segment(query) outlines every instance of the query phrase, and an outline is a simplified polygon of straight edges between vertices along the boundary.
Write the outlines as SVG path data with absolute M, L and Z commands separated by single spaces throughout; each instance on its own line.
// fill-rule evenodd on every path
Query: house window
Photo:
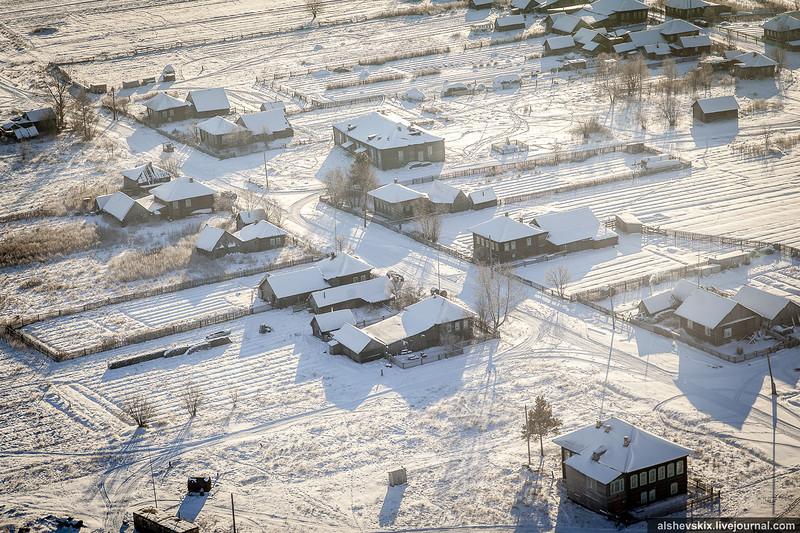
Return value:
M 427 153 L 429 157 L 432 156 L 433 150 L 433 149 L 432 145 L 428 145 L 427 148 Z
M 460 320 L 454 322 L 454 327 L 455 331 L 460 331 L 461 329 L 461 322 Z
M 178 209 L 179 204 L 180 203 L 176 201 L 174 202 L 173 203 L 173 207 L 174 209 Z
M 597 483 L 594 479 L 587 477 L 586 480 L 586 486 L 588 489 L 596 491 L 597 489 Z
M 659 468 L 658 466 L 658 479 L 659 481 L 664 479 L 665 477 L 665 468 L 664 466 L 660 466 Z
M 683 461 L 680 461 L 676 462 L 676 474 L 679 475 L 680 475 L 684 473 L 684 468 Z
M 630 481 L 629 481 L 631 490 L 632 489 L 634 489 L 638 488 L 638 475 L 634 475 L 630 476 Z
M 639 476 L 639 485 L 643 486 L 647 484 L 647 473 L 645 472 L 641 472 Z
M 353 279 L 353 283 L 359 282 L 358 281 L 358 276 L 354 276 Z
M 517 242 L 513 241 L 509 244 L 511 244 L 511 249 L 514 250 L 516 249 L 516 243 Z
M 688 320 L 687 318 L 687 328 L 692 329 L 694 328 L 694 322 L 692 320 Z
M 641 504 L 645 504 L 647 501 L 647 491 L 645 491 L 641 493 L 640 498 L 640 502 Z
M 163 118 L 167 118 L 168 114 L 167 111 L 162 111 L 162 116 Z
M 171 117 L 175 115 L 175 114 L 174 110 L 169 110 L 169 116 Z
M 705 335 L 707 336 L 711 336 L 711 329 L 709 327 L 705 326 L 704 329 Z
M 732 336 L 732 328 L 725 328 L 723 334 L 724 338 L 731 338 Z
M 656 499 L 656 491 L 655 489 L 651 489 L 648 494 L 648 501 L 652 502 L 653 501 Z
M 654 468 L 655 469 L 650 469 L 649 474 L 649 481 L 650 483 L 654 483 L 656 480 L 656 469 Z
M 504 243 L 504 251 L 509 251 L 509 243 Z
M 398 160 L 399 162 L 403 162 L 404 160 L 404 153 L 402 150 L 398 150 Z
M 366 280 L 367 275 L 366 274 L 362 274 L 360 278 L 362 282 L 363 281 L 367 281 Z
M 669 463 L 667 466 L 667 477 L 673 477 L 675 474 L 675 467 L 674 463 Z
M 611 483 L 610 491 L 611 495 L 620 493 L 624 491 L 624 477 L 619 479 L 615 480 Z
M 678 492 L 678 483 L 676 482 L 670 484 L 670 494 L 673 495 L 677 494 Z
M 187 207 L 191 207 L 191 199 L 186 199 L 185 202 L 185 206 Z

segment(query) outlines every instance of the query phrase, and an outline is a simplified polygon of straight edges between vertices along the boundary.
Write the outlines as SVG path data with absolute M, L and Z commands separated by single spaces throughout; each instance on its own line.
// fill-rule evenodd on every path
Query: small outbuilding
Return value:
M 734 96 L 721 96 L 696 100 L 692 105 L 692 113 L 694 118 L 705 123 L 722 120 L 738 119 L 739 111 L 739 106 Z
M 495 31 L 508 31 L 522 29 L 526 29 L 525 20 L 523 15 L 507 15 L 505 16 L 500 16 L 495 19 Z
M 172 514 L 154 507 L 145 507 L 133 512 L 133 524 L 135 532 L 144 533 L 199 533 L 199 527 Z
M 750 310 L 758 314 L 761 318 L 761 326 L 768 328 L 775 326 L 800 326 L 800 305 L 788 298 L 776 295 L 751 286 L 742 286 L 733 298 Z
M 376 305 L 392 300 L 392 281 L 387 277 L 379 277 L 363 281 L 324 289 L 312 293 L 309 298 L 312 311 L 317 314 L 360 307 L 366 305 Z
M 190 91 L 186 98 L 186 102 L 191 105 L 193 112 L 193 116 L 200 118 L 204 118 L 228 114 L 231 107 L 224 88 L 213 88 Z
M 544 51 L 543 55 L 552 55 L 563 54 L 573 50 L 575 47 L 575 41 L 571 35 L 563 35 L 565 36 L 552 37 L 545 40 L 544 47 Z
M 195 242 L 195 248 L 200 254 L 213 259 L 218 258 L 230 253 L 241 252 L 243 244 L 241 240 L 226 230 L 208 225 L 206 225 L 200 232 Z
M 267 219 L 267 215 L 265 210 L 260 208 L 238 212 L 235 218 L 236 229 L 241 230 L 244 226 L 258 222 L 258 221 Z
M 489 188 L 476 191 L 473 191 L 468 194 L 468 198 L 470 205 L 470 209 L 477 210 L 497 206 L 498 202 L 497 196 L 495 192 L 492 188 Z
M 470 8 L 475 9 L 489 9 L 493 7 L 493 0 L 469 0 L 468 4 Z
M 143 103 L 147 113 L 147 120 L 154 124 L 184 120 L 193 116 L 193 110 L 190 104 L 184 101 L 181 101 L 165 93 L 158 93 L 157 95 L 149 99 Z
M 642 233 L 642 223 L 636 216 L 631 213 L 623 213 L 615 215 L 615 229 L 629 234 L 632 233 Z
M 180 177 L 151 189 L 151 193 L 157 201 L 164 205 L 162 215 L 172 219 L 185 217 L 196 212 L 213 212 L 214 206 L 214 190 L 196 181 L 191 177 Z
M 313 335 L 325 341 L 329 341 L 333 332 L 337 331 L 346 324 L 355 325 L 356 321 L 352 312 L 350 309 L 343 309 L 341 310 L 315 315 L 310 324 L 312 329 Z

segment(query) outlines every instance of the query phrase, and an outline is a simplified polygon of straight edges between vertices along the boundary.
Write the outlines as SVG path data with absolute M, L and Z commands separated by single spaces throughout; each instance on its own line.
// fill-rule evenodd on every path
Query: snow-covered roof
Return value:
M 512 8 L 521 9 L 527 9 L 529 5 L 533 0 L 514 0 L 510 3 Z
M 362 329 L 365 333 L 387 345 L 423 332 L 438 324 L 442 324 L 473 316 L 471 311 L 437 294 L 410 306 L 399 314 Z
M 631 32 L 627 34 L 627 38 L 638 48 L 648 45 L 653 45 L 667 42 L 658 29 L 649 29 L 651 30 L 646 30 Z
M 575 43 L 571 35 L 564 35 L 566 36 L 553 37 L 549 38 L 545 41 L 545 45 L 551 50 L 558 50 L 567 49 L 575 46 Z
M 136 202 L 147 210 L 151 213 L 157 213 L 166 206 L 157 200 L 154 195 L 150 194 L 150 195 L 137 199 Z
M 224 88 L 213 88 L 190 91 L 187 96 L 187 101 L 193 103 L 197 112 L 203 112 L 227 110 L 231 107 Z
M 185 101 L 181 101 L 165 93 L 158 93 L 157 95 L 149 99 L 143 103 L 145 107 L 153 111 L 160 111 L 184 107 L 188 105 Z
M 680 279 L 672 290 L 672 294 L 676 300 L 682 303 L 693 293 L 698 289 L 698 285 L 695 283 L 685 279 Z
M 340 303 L 355 299 L 360 299 L 368 303 L 378 303 L 391 299 L 391 293 L 392 283 L 390 279 L 384 276 L 360 282 L 341 285 L 337 287 L 326 288 L 311 294 L 311 298 L 315 305 L 319 308 L 336 305 Z
M 505 16 L 501 16 L 496 19 L 496 24 L 500 27 L 506 26 L 523 25 L 525 24 L 523 15 L 507 15 Z
M 780 32 L 789 31 L 800 29 L 800 12 L 792 12 L 790 13 L 782 13 L 765 22 L 762 26 L 763 29 Z
M 572 33 L 576 26 L 582 21 L 579 17 L 567 14 L 559 14 L 552 16 L 552 29 L 558 32 L 567 33 Z
M 195 243 L 195 248 L 206 251 L 212 252 L 219 241 L 226 232 L 222 229 L 208 225 L 206 225 L 200 232 Z
M 214 190 L 196 181 L 190 177 L 181 177 L 154 188 L 150 191 L 156 198 L 165 203 L 210 195 L 214 195 Z
M 636 45 L 632 42 L 625 42 L 614 45 L 612 48 L 614 52 L 618 54 L 622 54 L 636 50 Z
M 125 177 L 138 183 L 143 184 L 155 183 L 155 182 L 170 178 L 171 174 L 165 170 L 155 166 L 150 162 L 134 168 L 121 171 L 121 174 Z
M 255 134 L 260 134 L 264 133 L 271 134 L 278 131 L 290 130 L 290 126 L 286 117 L 284 108 L 278 108 L 241 116 L 236 120 L 237 124 L 240 124 Z
M 547 240 L 553 244 L 559 246 L 578 241 L 595 238 L 598 234 L 601 224 L 588 207 L 584 207 L 567 211 L 547 214 L 535 217 L 533 222 L 548 233 Z
M 239 132 L 243 132 L 247 130 L 246 128 L 219 116 L 214 117 L 209 119 L 198 124 L 197 128 L 211 135 L 222 135 Z
M 397 183 L 391 183 L 368 192 L 368 194 L 373 197 L 388 203 L 393 204 L 424 198 L 426 195 Z
M 652 315 L 673 307 L 675 303 L 673 298 L 672 291 L 666 291 L 651 296 L 642 300 L 641 302 L 648 314 Z
M 276 101 L 274 102 L 263 102 L 260 107 L 260 111 L 265 111 L 277 109 L 285 110 L 285 103 L 281 101 Z
M 632 472 L 685 457 L 692 453 L 692 450 L 666 440 L 613 417 L 607 420 L 598 427 L 594 424 L 556 438 L 553 442 L 577 454 L 566 460 L 565 464 L 601 483 L 608 484 L 622 474 Z M 629 445 L 624 446 L 626 436 L 629 440 Z
M 672 19 L 656 26 L 659 32 L 663 35 L 673 35 L 692 32 L 699 33 L 700 29 L 701 28 L 683 19 Z
M 103 210 L 121 222 L 122 222 L 127 214 L 134 205 L 135 201 L 123 192 L 117 191 L 107 200 L 102 208 Z
M 698 35 L 694 36 L 684 36 L 679 38 L 675 44 L 680 48 L 691 48 L 704 47 L 711 46 L 711 41 L 709 35 Z
M 494 0 L 471 0 L 474 5 L 477 6 L 490 5 L 492 4 Z
M 327 313 L 316 315 L 311 321 L 315 321 L 322 332 L 330 332 L 340 329 L 345 324 L 349 324 L 354 325 L 356 321 L 352 312 L 350 309 L 344 309 Z
M 95 201 L 99 209 L 102 210 L 107 202 L 112 196 L 113 198 L 113 194 L 110 194 L 106 195 L 96 196 Z
M 35 137 L 39 134 L 38 130 L 35 125 L 31 124 L 26 126 L 15 124 L 15 127 L 12 128 L 13 133 L 18 140 Z
M 605 15 L 609 15 L 614 13 L 636 11 L 649 9 L 649 7 L 645 4 L 636 0 L 597 0 L 591 4 L 591 11 L 593 11 Z
M 750 52 L 737 56 L 735 59 L 736 62 L 741 63 L 740 68 L 756 68 L 774 66 L 778 64 L 771 59 L 757 52 Z
M 704 114 L 713 113 L 735 110 L 739 110 L 739 106 L 734 96 L 722 96 L 720 97 L 716 97 L 696 100 L 695 102 Z
M 300 294 L 313 292 L 328 287 L 328 285 L 319 269 L 315 266 L 299 270 L 275 274 L 271 274 L 265 277 L 277 298 L 282 298 Z
M 241 220 L 244 225 L 252 224 L 261 220 L 265 220 L 267 217 L 265 209 L 253 209 L 239 212 L 237 216 Z
M 751 286 L 742 286 L 733 298 L 736 301 L 743 305 L 750 310 L 767 320 L 774 320 L 779 313 L 790 303 L 790 299 L 769 293 Z
M 666 8 L 667 7 L 679 10 L 687 10 L 699 8 L 704 8 L 709 6 L 714 5 L 704 0 L 669 0 L 664 4 Z
M 586 43 L 580 48 L 583 50 L 588 52 L 592 52 L 598 48 L 602 46 L 602 44 L 594 41 L 591 41 Z
M 545 232 L 544 230 L 518 221 L 506 216 L 501 216 L 468 228 L 471 232 L 495 242 L 507 242 L 518 239 L 534 236 Z
M 587 28 L 582 28 L 577 31 L 573 37 L 575 42 L 582 44 L 586 44 L 593 41 L 595 37 L 600 34 L 605 34 L 606 32 L 604 28 L 596 30 Z
M 345 323 L 333 335 L 334 339 L 342 345 L 356 353 L 360 353 L 373 339 L 369 334 L 364 331 L 357 328 L 353 325 L 349 323 Z
M 380 149 L 395 148 L 432 142 L 441 141 L 441 137 L 436 136 L 411 124 L 407 121 L 394 115 L 384 114 L 377 112 L 373 112 L 366 115 L 337 123 L 333 127 L 362 143 Z
M 233 235 L 242 241 L 245 242 L 255 239 L 262 239 L 286 235 L 287 232 L 264 220 L 260 220 L 253 224 L 246 225 L 240 230 L 234 233 Z
M 434 180 L 428 192 L 428 197 L 431 202 L 439 204 L 452 204 L 462 191 L 458 188 L 447 185 L 439 180 Z
M 48 107 L 39 109 L 27 111 L 22 114 L 23 118 L 32 122 L 39 122 L 45 120 L 55 120 L 55 113 L 51 107 Z
M 402 98 L 409 101 L 422 101 L 426 100 L 423 92 L 416 88 L 412 88 L 405 92 Z
M 340 252 L 332 256 L 329 256 L 315 263 L 315 265 L 320 271 L 325 279 L 328 280 L 372 270 L 374 267 L 360 259 L 345 252 Z
M 726 316 L 735 308 L 737 302 L 714 293 L 702 289 L 698 289 L 693 292 L 678 308 L 675 312 L 676 315 L 711 329 L 718 327 Z
M 484 189 L 470 192 L 468 196 L 474 204 L 479 204 L 487 202 L 496 201 L 497 197 L 495 192 L 493 188 Z

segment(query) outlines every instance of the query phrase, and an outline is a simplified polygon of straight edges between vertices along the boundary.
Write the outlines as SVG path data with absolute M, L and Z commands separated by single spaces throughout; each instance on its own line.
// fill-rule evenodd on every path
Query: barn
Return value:
M 53 133 L 57 131 L 56 118 L 55 113 L 51 107 L 48 107 L 39 109 L 27 111 L 22 114 L 22 120 L 32 123 L 40 134 L 49 133 Z
M 497 206 L 498 202 L 497 196 L 495 192 L 492 188 L 489 188 L 476 191 L 473 191 L 468 194 L 468 198 L 470 206 L 470 209 L 477 210 Z
M 565 36 L 552 37 L 545 40 L 543 55 L 552 55 L 563 54 L 573 50 L 575 47 L 575 41 L 571 35 L 563 35 Z
M 186 98 L 186 102 L 191 106 L 192 112 L 192 116 L 199 118 L 204 118 L 228 114 L 231 107 L 224 88 L 213 88 L 190 91 Z
M 432 182 L 427 194 L 429 201 L 436 205 L 441 207 L 445 211 L 452 213 L 464 211 L 469 209 L 470 203 L 465 193 L 460 189 L 447 185 L 438 179 Z
M 151 189 L 151 193 L 159 203 L 165 204 L 161 214 L 171 219 L 182 218 L 199 211 L 204 212 L 212 212 L 214 208 L 214 190 L 196 181 L 190 177 L 181 177 Z
M 349 323 L 344 323 L 340 329 L 333 334 L 333 339 L 337 345 L 335 351 L 347 356 L 356 362 L 361 364 L 381 358 L 386 350 L 385 345 L 362 330 Z
M 505 262 L 520 259 L 545 252 L 547 232 L 541 229 L 510 218 L 506 215 L 498 217 L 469 228 L 473 235 L 473 255 L 477 260 Z
M 755 313 L 736 301 L 702 289 L 697 289 L 675 310 L 675 315 L 679 318 L 681 328 L 698 339 L 718 346 L 724 343 L 741 339 L 754 333 L 760 327 L 760 317 Z
M 129 224 L 143 222 L 149 220 L 151 216 L 151 212 L 139 202 L 131 198 L 121 191 L 118 191 L 106 200 L 102 208 L 102 212 L 118 222 L 120 225 L 125 226 Z
M 616 418 L 612 417 L 553 439 L 554 443 L 561 447 L 562 473 L 566 485 L 568 498 L 585 507 L 604 514 L 617 515 L 641 506 L 687 494 L 688 470 L 687 459 L 692 450 L 659 437 Z
M 739 106 L 734 96 L 717 97 L 701 99 L 696 100 L 692 105 L 692 113 L 694 118 L 705 123 L 722 120 L 738 119 L 739 110 Z

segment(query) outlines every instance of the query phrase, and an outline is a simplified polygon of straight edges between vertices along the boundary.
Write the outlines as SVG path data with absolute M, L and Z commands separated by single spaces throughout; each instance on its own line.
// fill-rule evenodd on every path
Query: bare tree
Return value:
M 600 93 L 606 95 L 609 99 L 610 103 L 613 104 L 619 92 L 618 56 L 602 53 L 597 56 L 595 75 L 595 86 Z
M 628 96 L 632 96 L 637 93 L 641 94 L 644 82 L 649 75 L 649 70 L 644 60 L 640 55 L 627 59 L 620 64 L 618 71 L 621 83 L 625 89 Z
M 56 127 L 59 131 L 64 128 L 66 121 L 66 117 L 69 105 L 69 85 L 68 81 L 64 79 L 60 72 L 55 68 L 51 68 L 44 71 L 42 75 L 42 84 L 48 96 L 55 115 Z
M 779 46 L 773 46 L 768 55 L 777 63 L 776 68 L 776 73 L 779 74 L 785 68 L 787 61 L 787 52 L 783 47 Z
M 323 0 L 305 0 L 305 7 L 308 12 L 312 15 L 312 19 L 316 19 L 317 16 L 322 12 L 323 8 Z
M 374 170 L 371 164 L 371 157 L 365 152 L 361 152 L 356 154 L 353 162 L 348 170 L 349 189 L 351 194 L 351 205 L 354 207 L 362 207 L 366 212 L 367 206 L 367 193 L 371 190 L 377 188 L 378 184 Z
M 344 171 L 340 168 L 327 170 L 323 178 L 324 185 L 325 183 L 327 195 L 332 205 L 339 207 L 343 206 L 347 195 L 348 179 Z
M 412 214 L 420 226 L 423 238 L 434 243 L 438 242 L 441 230 L 442 220 L 442 216 L 445 212 L 445 208 L 428 200 L 423 198 L 416 201 L 412 206 Z
M 187 380 L 181 393 L 182 406 L 187 409 L 191 417 L 196 416 L 198 409 L 203 404 L 203 395 L 200 387 L 191 380 Z
M 608 133 L 608 129 L 601 124 L 597 116 L 586 117 L 585 116 L 576 118 L 574 125 L 571 127 L 570 132 L 577 136 L 581 136 L 585 139 L 587 139 L 593 134 L 602 134 L 604 135 Z
M 772 131 L 770 125 L 763 125 L 761 131 L 764 141 L 764 151 L 765 155 L 769 154 L 770 150 L 769 143 L 770 145 L 770 140 L 772 136 Z
M 676 93 L 679 87 L 680 81 L 677 65 L 673 59 L 667 58 L 664 62 L 661 73 L 664 79 L 662 81 L 659 87 L 664 94 L 672 94 Z
M 139 427 L 147 427 L 153 415 L 154 409 L 146 394 L 140 392 L 133 395 L 123 402 L 121 407 L 124 413 L 131 417 L 137 423 Z
M 400 282 L 394 282 L 391 289 L 393 299 L 391 304 L 394 309 L 401 310 L 409 306 L 422 300 L 425 296 L 425 292 L 423 288 L 410 283 Z
M 553 286 L 555 289 L 559 297 L 563 299 L 565 296 L 565 290 L 567 285 L 571 280 L 571 275 L 566 265 L 559 265 L 556 267 L 552 267 L 545 273 L 545 282 Z
M 488 265 L 478 265 L 477 270 L 477 277 L 476 284 L 473 290 L 477 315 L 481 320 L 494 334 L 507 319 L 509 314 L 526 296 L 522 286 L 514 277 L 511 268 L 506 265 L 499 265 L 493 268 Z
M 182 173 L 181 169 L 182 165 L 181 161 L 179 160 L 173 155 L 166 154 L 162 153 L 159 159 L 157 166 L 161 168 L 166 171 L 174 177 L 179 177 Z
M 85 140 L 90 140 L 97 134 L 97 124 L 99 121 L 99 117 L 94 109 L 92 101 L 87 92 L 82 88 L 75 96 L 71 104 L 71 114 L 72 128 Z
M 282 226 L 284 219 L 285 213 L 283 209 L 275 199 L 270 196 L 263 201 L 263 207 L 265 210 L 268 221 L 276 226 Z
M 680 105 L 676 97 L 671 94 L 665 94 L 659 105 L 659 111 L 667 121 L 670 127 L 673 127 L 677 125 L 681 114 L 681 110 Z

